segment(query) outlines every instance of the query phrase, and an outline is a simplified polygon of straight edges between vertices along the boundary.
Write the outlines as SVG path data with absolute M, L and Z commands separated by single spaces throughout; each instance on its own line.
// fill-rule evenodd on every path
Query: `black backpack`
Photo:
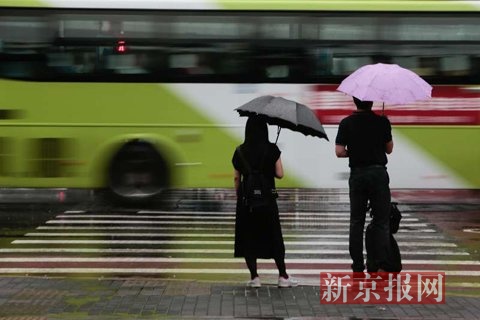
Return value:
M 257 208 L 269 205 L 274 198 L 274 193 L 271 184 L 268 179 L 262 171 L 265 158 L 267 154 L 267 150 L 263 153 L 260 164 L 258 168 L 253 168 L 246 159 L 240 147 L 236 148 L 245 169 L 246 173 L 242 175 L 241 185 L 244 205 L 248 207 L 252 211 Z

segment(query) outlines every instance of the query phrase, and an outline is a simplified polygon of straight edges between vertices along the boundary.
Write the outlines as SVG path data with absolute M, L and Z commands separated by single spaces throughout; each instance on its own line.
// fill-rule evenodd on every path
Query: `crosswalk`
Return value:
M 248 271 L 243 260 L 233 257 L 235 215 L 234 210 L 234 195 L 226 190 L 220 197 L 215 192 L 194 196 L 186 191 L 178 191 L 176 197 L 189 205 L 177 205 L 171 210 L 139 210 L 127 209 L 105 210 L 67 210 L 15 240 L 9 246 L 0 248 L 0 274 L 66 275 L 71 274 L 100 276 L 129 275 L 151 277 L 232 280 L 247 279 Z M 279 201 L 281 221 L 286 249 L 286 261 L 288 272 L 305 285 L 318 285 L 320 272 L 334 271 L 347 273 L 351 262 L 348 251 L 348 194 L 336 192 L 313 192 L 295 195 L 283 189 Z M 395 237 L 401 250 L 404 271 L 442 271 L 446 273 L 449 285 L 457 287 L 480 287 L 480 263 L 434 226 L 404 206 L 401 228 Z M 265 277 L 264 283 L 275 282 L 277 271 L 273 260 L 259 260 L 259 273 Z M 194 206 L 195 201 L 206 202 L 217 201 L 219 210 L 205 210 L 205 206 Z M 322 205 L 314 205 L 320 201 Z

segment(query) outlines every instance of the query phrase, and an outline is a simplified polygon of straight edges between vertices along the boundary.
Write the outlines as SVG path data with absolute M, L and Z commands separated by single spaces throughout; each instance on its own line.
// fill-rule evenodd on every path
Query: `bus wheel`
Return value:
M 168 169 L 167 162 L 149 142 L 135 140 L 128 143 L 121 148 L 113 158 L 111 164 L 108 174 L 108 183 L 110 191 L 116 200 L 131 203 L 145 202 L 151 200 L 160 194 L 169 185 Z

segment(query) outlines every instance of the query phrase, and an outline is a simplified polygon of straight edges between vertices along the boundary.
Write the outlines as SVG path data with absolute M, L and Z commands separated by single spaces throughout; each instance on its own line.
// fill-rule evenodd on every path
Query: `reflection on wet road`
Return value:
M 248 273 L 242 259 L 233 258 L 234 219 L 235 196 L 231 190 L 183 190 L 171 191 L 165 200 L 148 208 L 114 208 L 96 203 L 73 204 L 65 210 L 60 210 L 31 230 L 0 247 L 0 274 L 9 274 L 118 276 L 232 280 L 247 280 Z M 301 284 L 318 285 L 320 271 L 347 271 L 350 264 L 348 248 L 349 203 L 347 190 L 327 190 L 280 190 L 279 206 L 286 247 L 286 263 L 290 274 L 299 279 Z M 446 220 L 445 210 L 439 213 L 427 212 L 425 203 L 416 203 L 400 192 L 393 194 L 399 202 L 403 215 L 400 231 L 395 236 L 400 247 L 405 271 L 444 271 L 447 275 L 447 283 L 450 287 L 479 291 L 480 261 L 475 251 L 478 245 L 466 246 L 441 224 Z M 276 281 L 277 273 L 273 260 L 259 260 L 259 271 L 266 283 Z M 478 228 L 478 204 L 467 203 L 462 210 L 477 212 L 468 226 Z M 457 208 L 450 208 L 449 216 L 463 214 Z M 435 220 L 443 214 L 444 218 Z

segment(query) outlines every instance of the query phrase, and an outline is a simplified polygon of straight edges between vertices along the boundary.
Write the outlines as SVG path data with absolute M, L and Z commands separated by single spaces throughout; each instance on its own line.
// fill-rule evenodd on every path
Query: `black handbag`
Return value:
M 400 226 L 400 222 L 402 218 L 402 215 L 399 209 L 398 208 L 398 203 L 396 202 L 391 202 L 390 222 L 390 230 L 392 234 L 394 234 L 398 232 Z
M 402 260 L 398 244 L 395 239 L 391 232 L 389 236 L 390 240 L 390 246 L 387 251 L 387 256 L 385 260 L 384 271 L 389 272 L 400 272 L 403 268 L 402 264 Z M 367 253 L 367 261 L 366 259 L 367 272 L 377 272 L 379 267 L 375 261 L 376 255 L 375 244 L 378 243 L 378 239 L 375 239 L 375 235 L 371 224 L 369 224 L 366 229 L 365 238 L 365 245 Z
M 402 218 L 402 214 L 398 208 L 398 203 L 396 202 L 391 202 L 390 221 L 390 234 L 394 234 L 398 232 L 400 226 L 400 222 Z M 372 215 L 370 204 L 367 207 L 367 212 L 370 211 L 370 217 L 373 217 L 373 213 Z
M 391 202 L 390 221 L 390 246 L 388 249 L 388 255 L 386 265 L 384 267 L 385 271 L 390 272 L 400 272 L 402 269 L 402 261 L 400 251 L 397 243 L 393 235 L 398 232 L 402 215 L 397 205 L 397 202 Z M 375 243 L 378 241 L 372 231 L 373 229 L 371 223 L 366 227 L 365 240 L 365 245 L 367 253 L 367 272 L 375 272 L 379 269 L 375 262 Z M 372 214 L 370 211 L 370 215 L 372 218 Z M 370 210 L 369 206 L 368 210 Z

